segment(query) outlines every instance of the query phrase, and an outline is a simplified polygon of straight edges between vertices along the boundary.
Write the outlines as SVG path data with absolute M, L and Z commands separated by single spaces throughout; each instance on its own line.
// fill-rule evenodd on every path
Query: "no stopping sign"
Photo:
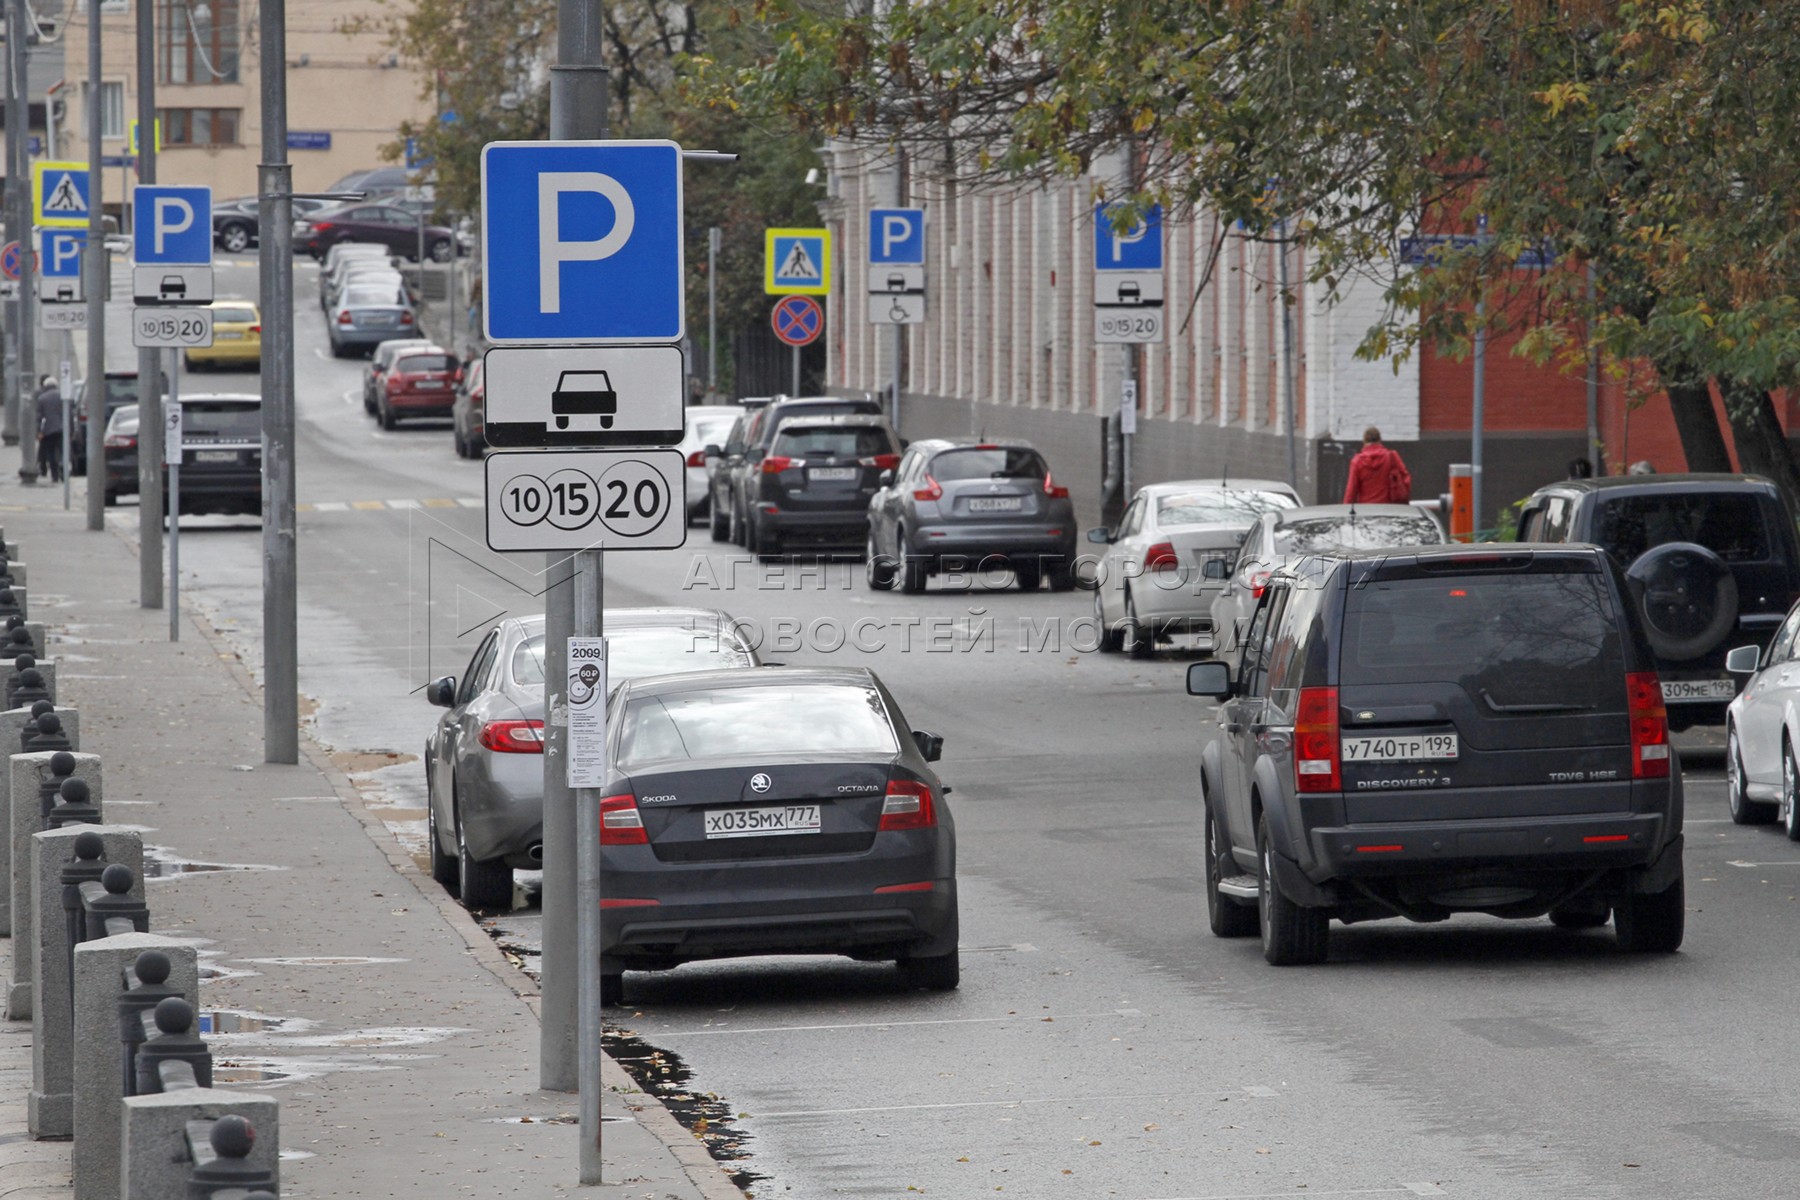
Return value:
M 494 452 L 486 459 L 486 523 L 488 544 L 493 550 L 566 552 L 603 547 L 610 550 L 680 548 L 686 537 L 685 461 L 679 451 L 667 448 L 620 451 Z

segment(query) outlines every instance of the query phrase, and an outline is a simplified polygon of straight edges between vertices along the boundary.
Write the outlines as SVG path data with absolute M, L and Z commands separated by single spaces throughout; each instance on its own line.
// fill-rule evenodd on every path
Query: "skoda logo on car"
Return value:
M 763 793 L 769 790 L 772 782 L 768 774 L 759 772 L 753 775 L 750 781 L 750 788 L 757 793 Z

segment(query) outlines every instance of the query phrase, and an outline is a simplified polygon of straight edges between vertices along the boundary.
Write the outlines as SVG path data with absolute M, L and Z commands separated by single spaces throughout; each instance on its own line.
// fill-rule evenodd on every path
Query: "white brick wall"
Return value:
M 1367 362 L 1354 357 L 1355 348 L 1365 334 L 1386 312 L 1379 286 L 1367 280 L 1356 280 L 1344 288 L 1335 306 L 1325 304 L 1323 286 L 1309 286 L 1304 300 L 1307 311 L 1306 433 L 1309 438 L 1331 436 L 1340 440 L 1359 441 L 1364 427 L 1378 425 L 1387 441 L 1411 441 L 1419 436 L 1420 419 L 1418 359 L 1414 355 L 1397 370 L 1387 361 Z

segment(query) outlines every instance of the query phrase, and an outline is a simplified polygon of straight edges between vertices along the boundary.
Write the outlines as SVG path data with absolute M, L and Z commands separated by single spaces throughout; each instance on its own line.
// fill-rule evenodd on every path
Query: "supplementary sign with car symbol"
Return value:
M 769 294 L 825 295 L 830 292 L 831 252 L 831 235 L 828 229 L 795 229 L 767 228 L 765 232 L 765 292 Z
M 550 352 L 528 347 L 495 347 L 484 358 L 485 438 L 490 446 L 509 448 L 556 446 L 672 445 L 680 441 L 684 430 L 684 361 L 678 345 L 635 347 L 565 347 Z
M 684 545 L 686 536 L 685 458 L 676 449 L 640 449 L 624 451 L 495 452 L 486 458 L 486 531 L 489 548 L 501 552 L 527 551 L 570 552 L 590 549 L 623 550 L 675 549 Z
M 33 223 L 40 227 L 87 227 L 90 219 L 90 180 L 86 162 L 56 162 L 40 161 L 32 165 L 33 187 Z
M 874 324 L 906 325 L 923 323 L 926 315 L 925 245 L 925 213 L 923 209 L 901 208 L 870 209 L 869 220 L 869 262 L 867 320 Z
M 134 245 L 133 293 L 138 306 L 209 304 L 215 296 L 212 263 L 213 243 L 210 187 L 146 185 L 138 187 L 133 194 Z
M 489 341 L 498 344 L 591 344 L 678 343 L 685 333 L 681 149 L 666 141 L 490 142 L 482 155 L 483 242 L 488 272 L 484 294 L 484 328 Z
M 213 313 L 211 309 L 200 308 L 145 307 L 133 309 L 132 325 L 133 345 L 139 348 L 178 348 L 182 349 L 210 347 L 213 343 Z
M 1152 206 L 1133 219 L 1125 215 L 1118 203 L 1105 203 L 1095 206 L 1094 285 L 1094 338 L 1100 344 L 1162 343 L 1165 339 L 1162 213 L 1160 206 Z

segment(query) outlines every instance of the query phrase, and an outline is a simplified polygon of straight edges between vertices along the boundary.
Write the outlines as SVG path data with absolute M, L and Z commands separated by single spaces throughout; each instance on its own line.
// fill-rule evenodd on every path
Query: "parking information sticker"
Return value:
M 572 788 L 598 788 L 604 786 L 607 767 L 606 732 L 606 706 L 608 685 L 606 639 L 602 637 L 569 637 L 568 644 L 567 714 L 568 721 L 567 785 Z

